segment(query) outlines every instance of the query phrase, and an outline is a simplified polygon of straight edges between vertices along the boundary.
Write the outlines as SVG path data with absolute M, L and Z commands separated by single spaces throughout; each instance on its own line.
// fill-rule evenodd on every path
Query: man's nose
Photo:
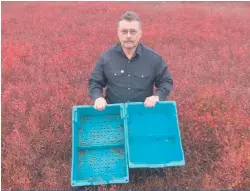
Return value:
M 130 31 L 128 31 L 127 36 L 129 39 L 131 36 Z

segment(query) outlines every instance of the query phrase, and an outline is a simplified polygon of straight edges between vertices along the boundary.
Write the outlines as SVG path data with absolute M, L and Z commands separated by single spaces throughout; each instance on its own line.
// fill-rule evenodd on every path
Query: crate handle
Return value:
M 125 116 L 123 108 L 121 106 L 120 111 L 122 120 L 123 118 L 124 120 Z

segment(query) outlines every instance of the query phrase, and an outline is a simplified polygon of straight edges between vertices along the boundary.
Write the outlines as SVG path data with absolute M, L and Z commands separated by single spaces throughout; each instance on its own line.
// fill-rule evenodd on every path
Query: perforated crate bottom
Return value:
M 125 154 L 123 148 L 112 148 L 108 149 L 86 150 L 88 151 L 80 150 L 78 152 L 78 165 L 77 171 L 78 178 L 77 176 L 77 181 L 85 184 L 86 185 L 93 185 L 113 183 L 128 182 L 127 171 L 125 161 Z
M 127 183 L 129 180 L 128 169 L 127 152 L 125 152 L 124 122 L 119 112 L 121 112 L 120 105 L 112 105 L 107 108 L 106 113 L 95 115 L 90 112 L 96 112 L 95 110 L 91 110 L 88 108 L 79 109 L 77 118 L 73 118 L 75 127 L 75 138 L 76 144 L 74 148 L 75 150 L 74 172 L 73 177 L 75 178 L 71 181 L 72 186 L 80 186 L 93 185 L 110 184 Z
M 105 116 L 87 117 L 82 117 L 81 119 L 82 121 L 80 125 L 79 132 L 79 144 L 80 146 L 91 145 L 106 145 L 123 143 L 124 141 L 124 132 L 122 122 L 119 115 L 103 115 Z

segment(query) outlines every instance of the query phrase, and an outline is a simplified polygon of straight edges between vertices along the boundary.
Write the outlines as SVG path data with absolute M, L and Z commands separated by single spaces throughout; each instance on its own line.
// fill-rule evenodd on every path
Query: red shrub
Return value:
M 218 3 L 180 2 L 137 3 L 127 2 L 120 3 L 78 2 L 2 2 L 2 183 L 3 189 L 70 189 L 71 145 L 71 109 L 73 105 L 92 104 L 87 94 L 87 81 L 90 73 L 100 53 L 116 42 L 116 25 L 120 14 L 128 9 L 133 10 L 138 13 L 143 22 L 143 42 L 153 48 L 162 55 L 167 62 L 174 81 L 174 89 L 169 99 L 175 100 L 178 106 L 180 127 L 187 165 L 181 168 L 165 168 L 166 178 L 159 177 L 155 174 L 145 171 L 130 174 L 130 184 L 94 187 L 99 190 L 134 189 L 193 189 L 249 189 L 249 168 L 250 94 L 249 82 L 250 78 L 250 49 L 250 28 L 249 3 L 229 2 Z

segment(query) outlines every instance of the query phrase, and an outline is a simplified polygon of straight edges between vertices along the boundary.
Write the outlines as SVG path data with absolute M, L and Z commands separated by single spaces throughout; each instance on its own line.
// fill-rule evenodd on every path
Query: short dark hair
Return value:
M 131 11 L 128 11 L 123 14 L 121 16 L 118 23 L 123 20 L 130 21 L 138 21 L 140 24 L 141 25 L 140 19 L 139 18 L 135 12 Z

